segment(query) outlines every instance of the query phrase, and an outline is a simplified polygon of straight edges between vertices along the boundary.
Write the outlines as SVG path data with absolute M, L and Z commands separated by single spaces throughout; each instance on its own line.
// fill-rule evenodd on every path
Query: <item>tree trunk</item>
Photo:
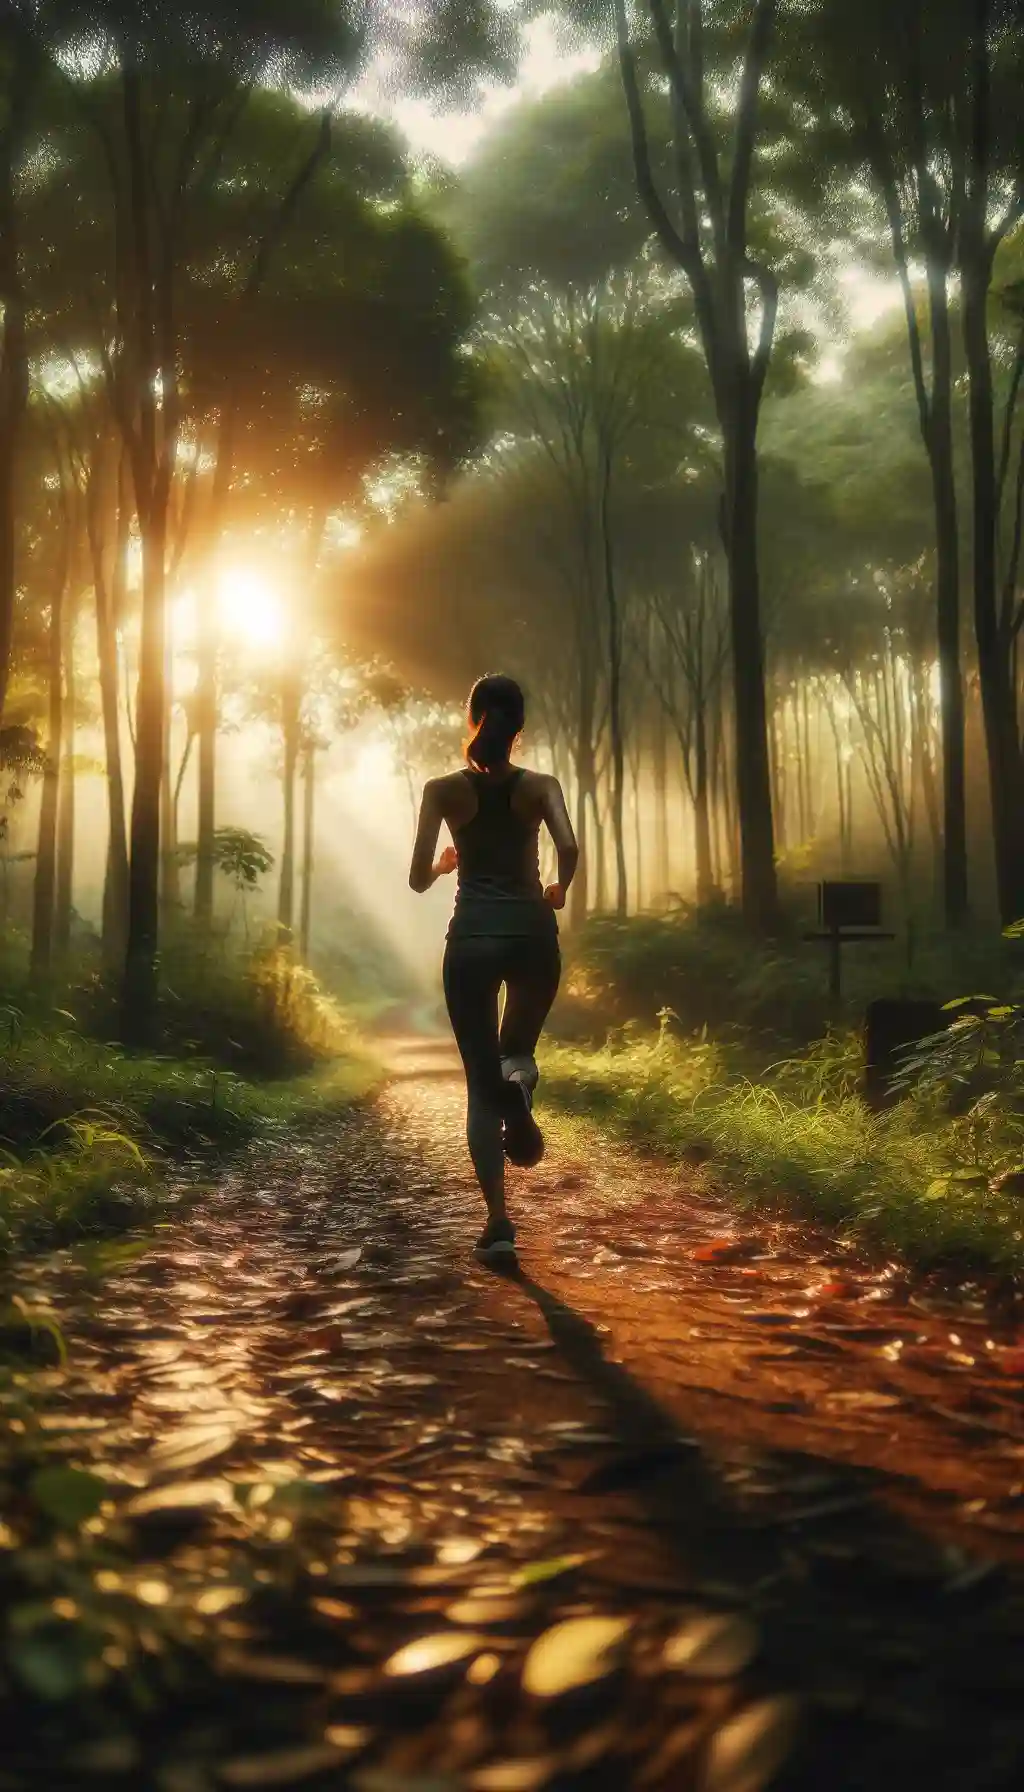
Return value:
M 181 907 L 181 888 L 180 869 L 177 854 L 177 796 L 172 767 L 173 741 L 173 671 L 174 649 L 171 612 L 169 608 L 165 617 L 164 677 L 165 681 L 163 767 L 161 790 L 161 907 L 165 926 L 176 918 Z
M 63 723 L 63 639 L 64 577 L 63 572 L 51 604 L 48 632 L 48 727 L 46 767 L 42 782 L 33 895 L 32 933 L 29 975 L 34 983 L 45 982 L 52 968 L 54 911 L 56 884 L 57 816 L 64 728 Z
M 149 1041 L 156 1009 L 159 930 L 161 788 L 164 764 L 164 633 L 166 514 L 160 513 L 141 522 L 143 541 L 143 577 L 142 620 L 136 710 L 136 764 L 131 823 L 131 852 L 129 874 L 129 921 L 123 1001 L 123 1022 L 126 1039 L 136 1044 Z
M 784 718 L 784 707 L 780 715 L 780 706 L 774 694 L 769 719 L 768 746 L 775 836 L 778 841 L 780 850 L 785 851 L 787 838 Z
M 959 927 L 967 920 L 969 898 L 966 829 L 964 693 L 961 662 L 959 537 L 952 420 L 953 381 L 946 269 L 928 265 L 933 360 L 932 399 L 926 443 L 931 474 L 936 546 L 936 608 L 942 750 L 943 833 L 942 864 L 943 907 L 947 927 Z
M 303 869 L 300 926 L 300 953 L 303 963 L 309 965 L 311 946 L 312 893 L 314 871 L 316 754 L 311 746 L 304 756 L 303 777 Z
M 0 355 L 0 720 L 3 714 L 10 671 L 17 584 L 17 500 L 16 487 L 20 445 L 28 403 L 29 385 L 25 300 L 22 281 L 18 205 L 16 187 L 27 122 L 33 51 L 28 30 L 13 20 L 13 59 L 8 74 L 8 93 L 4 96 L 6 119 L 0 138 L 0 315 L 2 319 L 2 351 Z
M 638 763 L 632 774 L 632 794 L 634 814 L 634 850 L 635 874 L 634 907 L 638 913 L 643 907 L 643 861 L 642 818 L 640 788 L 640 767 Z
M 218 621 L 215 584 L 212 580 L 200 606 L 198 624 L 196 717 L 198 741 L 197 852 L 194 905 L 195 920 L 200 928 L 209 931 L 213 921 L 215 873 L 214 837 L 216 822 L 216 772 L 218 705 Z
M 622 715 L 621 636 L 622 629 L 615 569 L 610 510 L 611 484 L 611 455 L 604 451 L 602 468 L 601 525 L 604 583 L 609 635 L 609 723 L 612 767 L 611 792 L 611 815 L 616 867 L 616 914 L 624 918 L 628 908 L 628 886 L 624 824 L 625 768 Z
M 594 689 L 592 671 L 588 657 L 583 657 L 579 666 L 579 682 L 575 749 L 576 787 L 575 831 L 579 848 L 579 866 L 569 894 L 569 918 L 571 931 L 578 932 L 586 922 L 589 903 L 590 871 L 590 855 L 587 849 L 588 843 L 587 803 L 593 787 L 594 775 Z
M 293 931 L 295 868 L 295 790 L 300 746 L 301 722 L 301 696 L 298 676 L 291 668 L 285 675 L 282 687 L 283 795 L 283 841 L 281 858 L 278 905 L 278 927 L 281 944 L 290 944 Z
M 944 866 L 942 821 L 930 732 L 931 728 L 925 663 L 922 656 L 916 656 L 911 673 L 911 713 L 912 727 L 911 746 L 916 777 L 927 821 L 932 860 L 932 870 L 936 894 L 943 888 L 942 875 Z
M 740 833 L 741 900 L 744 919 L 754 932 L 772 933 L 778 918 L 758 560 L 757 428 L 760 403 L 774 341 L 778 304 L 778 284 L 768 269 L 754 260 L 748 241 L 749 205 L 760 95 L 778 8 L 776 0 L 754 0 L 735 99 L 730 164 L 724 167 L 717 93 L 712 113 L 711 82 L 705 81 L 698 32 L 702 7 L 678 6 L 674 28 L 666 8 L 651 6 L 660 71 L 667 79 L 674 123 L 676 214 L 661 198 L 651 160 L 642 93 L 624 0 L 615 0 L 615 22 L 638 188 L 663 249 L 688 278 L 723 441 L 725 472 L 721 525 L 728 566 L 730 628 L 733 663 L 736 791 Z M 750 351 L 747 285 L 752 279 L 758 287 L 762 307 L 757 348 Z
M 740 889 L 740 838 L 735 796 L 735 774 L 729 750 L 730 738 L 735 744 L 735 728 L 730 726 L 727 737 L 724 712 L 721 729 L 722 809 L 725 834 L 729 885 L 734 900 Z
M 697 702 L 694 720 L 695 747 L 694 808 L 695 838 L 696 890 L 698 904 L 702 906 L 711 901 L 714 885 L 712 865 L 709 800 L 709 774 L 706 709 L 703 702 Z
M 708 781 L 711 830 L 712 874 L 714 887 L 721 893 L 726 884 L 723 841 L 723 728 L 720 692 L 716 692 L 711 716 Z
M 655 893 L 658 906 L 664 906 L 670 884 L 669 821 L 668 816 L 668 767 L 667 760 L 668 738 L 663 706 L 659 703 L 655 722 L 654 771 L 655 844 Z
M 593 827 L 593 859 L 595 867 L 594 898 L 596 912 L 601 915 L 607 911 L 607 869 L 604 828 L 598 801 L 598 792 L 595 779 L 589 793 Z
M 118 306 L 122 330 L 134 352 L 133 383 L 134 414 L 127 426 L 132 459 L 136 509 L 142 544 L 142 604 L 136 712 L 135 777 L 132 808 L 128 932 L 122 1000 L 122 1028 L 126 1041 L 139 1044 L 150 1042 L 156 1015 L 158 983 L 161 788 L 164 769 L 166 556 L 168 515 L 176 446 L 174 370 L 166 303 L 161 307 L 163 353 L 158 346 L 153 245 L 152 174 L 146 151 L 142 81 L 137 69 L 124 70 L 121 93 L 127 157 L 126 214 L 122 221 L 131 252 L 125 266 L 124 299 L 119 293 Z
M 812 751 L 810 692 L 809 681 L 805 674 L 799 695 L 803 725 L 803 746 L 801 754 L 805 769 L 805 813 L 806 829 L 805 840 L 810 841 L 817 837 L 817 813 L 816 792 L 813 774 L 818 768 L 820 745 L 820 710 L 816 711 L 817 729 Z
M 992 376 L 987 321 L 990 257 L 982 240 L 985 219 L 974 216 L 965 228 L 962 281 L 963 330 L 970 391 L 970 429 L 973 506 L 973 563 L 975 635 L 989 774 L 997 889 L 1001 922 L 1005 926 L 1024 916 L 1024 763 L 1016 723 L 1016 700 L 1011 677 L 1010 644 L 1001 628 L 997 602 L 997 511 Z
M 58 957 L 66 960 L 70 954 L 72 934 L 75 836 L 75 709 L 76 699 L 74 649 L 76 616 L 74 606 L 68 602 L 65 607 L 63 734 L 58 792 L 57 839 L 57 867 L 53 935 L 54 951 Z
M 744 918 L 751 929 L 765 934 L 777 926 L 778 904 L 768 747 L 768 726 L 757 548 L 758 506 L 756 419 L 747 380 L 737 374 L 739 389 L 724 433 L 727 471 L 725 508 L 734 695 L 735 776 L 740 844 L 741 901 Z
M 108 804 L 108 837 L 102 911 L 102 956 L 107 969 L 123 962 L 127 933 L 128 885 L 128 855 L 119 706 L 119 677 L 117 632 L 128 529 L 128 513 L 123 483 L 118 499 L 113 566 L 108 565 L 98 527 L 91 528 L 97 653 Z

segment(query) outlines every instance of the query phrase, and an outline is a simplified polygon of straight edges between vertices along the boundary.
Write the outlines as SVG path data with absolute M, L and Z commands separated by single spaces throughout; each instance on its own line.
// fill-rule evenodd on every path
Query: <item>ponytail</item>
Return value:
M 482 771 L 494 768 L 508 759 L 513 743 L 524 725 L 525 707 L 522 690 L 515 681 L 502 675 L 490 675 L 479 680 L 471 693 L 468 708 L 468 718 L 473 733 L 465 748 L 466 761 L 475 768 Z

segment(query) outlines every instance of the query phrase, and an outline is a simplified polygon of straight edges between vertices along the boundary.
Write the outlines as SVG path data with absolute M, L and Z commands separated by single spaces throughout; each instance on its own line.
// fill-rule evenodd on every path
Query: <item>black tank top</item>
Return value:
M 539 820 L 525 820 L 512 808 L 512 796 L 523 775 L 520 768 L 498 782 L 480 772 L 464 772 L 477 797 L 477 814 L 453 834 L 459 857 L 456 903 L 449 933 L 465 936 L 527 936 L 557 931 L 553 909 L 544 901 L 539 868 Z

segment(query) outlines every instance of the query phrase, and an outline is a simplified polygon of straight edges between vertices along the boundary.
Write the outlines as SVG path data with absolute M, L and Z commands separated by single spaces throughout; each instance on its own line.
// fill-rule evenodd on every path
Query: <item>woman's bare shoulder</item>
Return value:
M 447 818 L 450 812 L 460 813 L 465 808 L 467 795 L 472 802 L 472 793 L 467 780 L 462 771 L 457 770 L 431 778 L 427 783 L 433 800 L 442 815 Z
M 442 792 L 463 787 L 466 781 L 463 769 L 458 769 L 447 773 L 441 774 L 429 781 L 435 790 Z

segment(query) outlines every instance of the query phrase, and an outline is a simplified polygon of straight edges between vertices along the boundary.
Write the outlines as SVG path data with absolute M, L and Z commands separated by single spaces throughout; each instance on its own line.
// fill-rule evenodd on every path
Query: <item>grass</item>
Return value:
M 368 1091 L 378 1073 L 350 1012 L 272 936 L 237 951 L 182 930 L 171 933 L 161 962 L 160 1053 L 138 1054 L 109 1041 L 118 1026 L 118 984 L 104 977 L 88 950 L 76 955 L 47 988 L 30 981 L 23 939 L 0 930 L 0 986 L 8 992 L 7 1006 L 0 1005 L 0 1257 L 122 1228 L 168 1200 L 168 1169 L 297 1125 L 311 1125 Z
M 956 1119 L 911 1100 L 879 1114 L 869 1110 L 855 1092 L 858 1048 L 854 1038 L 831 1039 L 753 1079 L 730 1050 L 703 1037 L 676 1038 L 664 1023 L 658 1035 L 626 1030 L 597 1051 L 553 1045 L 544 1058 L 545 1088 L 566 1112 L 598 1119 L 628 1137 L 683 1161 L 706 1158 L 740 1205 L 788 1209 L 923 1265 L 989 1268 L 1017 1274 L 1024 1270 L 1024 1217 L 1019 1200 L 990 1186 L 995 1174 L 1024 1160 L 1021 1123 L 991 1108 Z
M 304 1076 L 260 1084 L 206 1059 L 133 1055 L 91 1040 L 76 1031 L 20 1030 L 12 1026 L 4 1051 L 0 1085 L 0 1256 L 135 1224 L 165 1199 L 168 1162 L 194 1161 L 298 1124 L 315 1124 L 368 1091 L 377 1074 L 369 1054 L 350 1033 L 345 1051 Z

